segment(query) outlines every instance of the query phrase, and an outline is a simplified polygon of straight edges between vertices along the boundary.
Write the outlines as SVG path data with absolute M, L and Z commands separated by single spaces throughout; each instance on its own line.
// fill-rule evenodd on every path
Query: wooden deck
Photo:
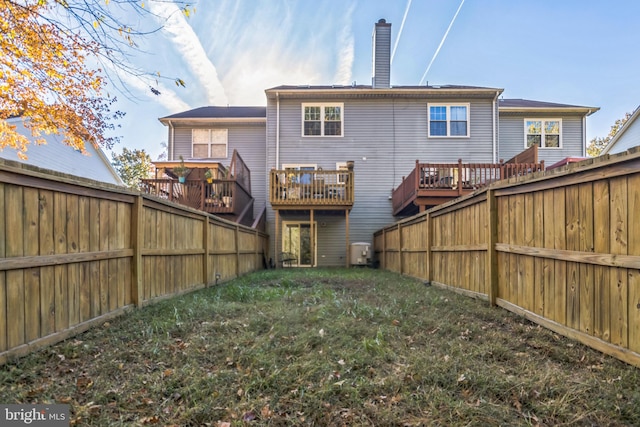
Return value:
M 269 200 L 274 210 L 349 210 L 353 206 L 354 198 L 353 171 L 343 170 L 278 170 L 272 169 L 270 173 L 269 190 Z
M 514 163 L 502 162 L 494 164 L 476 163 L 463 163 L 460 158 L 457 163 L 421 163 L 417 160 L 413 170 L 392 193 L 393 216 L 409 216 L 422 211 L 430 207 L 444 203 L 477 190 L 495 181 L 539 171 L 544 170 L 544 162 L 538 163 Z
M 142 180 L 141 186 L 143 192 L 209 213 L 221 216 L 246 225 L 251 225 L 253 221 L 253 198 L 250 191 L 250 171 L 238 153 L 234 151 L 230 165 L 228 169 L 220 164 L 208 162 L 200 159 L 183 161 L 189 172 L 184 183 L 180 183 L 172 170 L 180 162 L 157 162 L 156 166 L 159 171 L 164 174 L 166 178 L 148 179 Z M 212 170 L 214 178 L 209 182 L 204 177 L 207 170 Z

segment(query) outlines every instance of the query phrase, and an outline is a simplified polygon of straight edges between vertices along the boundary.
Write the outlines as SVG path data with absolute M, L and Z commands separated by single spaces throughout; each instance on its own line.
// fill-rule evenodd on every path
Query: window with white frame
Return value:
M 282 166 L 287 174 L 287 182 L 289 183 L 310 184 L 312 180 L 313 174 L 311 173 L 304 173 L 304 171 L 314 171 L 317 169 L 317 165 L 313 164 L 283 164 Z
M 527 148 L 536 145 L 541 148 L 561 148 L 562 141 L 561 137 L 562 123 L 561 119 L 525 119 L 525 147 Z
M 192 129 L 192 158 L 228 158 L 228 129 Z
M 429 137 L 469 137 L 469 104 L 428 104 L 428 123 L 429 127 L 428 134 Z
M 302 117 L 303 125 L 302 136 L 320 136 L 339 137 L 343 136 L 343 104 L 302 104 Z

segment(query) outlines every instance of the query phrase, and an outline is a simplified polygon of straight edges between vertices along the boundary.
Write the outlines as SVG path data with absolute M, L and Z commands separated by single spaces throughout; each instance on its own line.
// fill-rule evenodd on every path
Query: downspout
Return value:
M 492 116 L 493 124 L 492 147 L 492 163 L 497 163 L 497 124 L 496 120 L 497 100 L 501 92 L 497 91 L 492 103 Z
M 582 123 L 582 157 L 587 157 L 586 146 L 587 148 L 586 133 L 586 117 L 591 114 L 591 110 L 589 110 L 587 114 L 583 116 Z
M 170 160 L 174 160 L 174 151 L 175 143 L 174 145 L 175 130 L 171 121 L 169 121 L 170 134 L 168 151 L 170 151 L 171 152 L 167 154 L 169 155 L 170 153 Z
M 275 163 L 275 168 L 277 169 L 279 168 L 280 160 L 279 161 L 280 153 L 280 140 L 279 136 L 280 132 L 279 133 L 280 127 L 280 122 L 279 118 L 280 114 L 280 105 L 279 94 L 280 93 L 276 92 L 276 101 L 277 105 L 276 116 L 276 144 Z

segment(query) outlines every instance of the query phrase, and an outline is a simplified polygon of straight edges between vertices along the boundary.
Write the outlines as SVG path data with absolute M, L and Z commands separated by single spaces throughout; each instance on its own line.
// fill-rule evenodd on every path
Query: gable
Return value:
M 43 135 L 46 143 L 41 145 L 30 144 L 25 154 L 29 157 L 25 160 L 19 158 L 16 151 L 12 149 L 5 149 L 0 152 L 0 158 L 55 171 L 116 185 L 124 185 L 101 149 L 90 143 L 85 143 L 86 155 L 63 143 L 63 138 L 59 135 Z M 25 128 L 22 119 L 16 118 L 8 120 L 11 124 L 16 126 L 16 130 L 21 134 L 31 136 L 30 131 Z

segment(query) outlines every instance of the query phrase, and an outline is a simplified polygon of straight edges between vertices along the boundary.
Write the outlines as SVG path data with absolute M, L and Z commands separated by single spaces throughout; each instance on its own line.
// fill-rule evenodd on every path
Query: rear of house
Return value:
M 353 161 L 354 194 L 351 207 L 327 209 L 327 205 L 302 207 L 296 202 L 285 202 L 268 211 L 269 232 L 272 236 L 272 251 L 277 254 L 288 248 L 308 247 L 309 254 L 300 257 L 300 265 L 334 266 L 347 264 L 348 245 L 353 242 L 370 242 L 374 231 L 384 225 L 394 221 L 391 204 L 391 192 L 414 167 L 417 159 L 430 159 L 443 162 L 455 162 L 459 158 L 472 158 L 479 162 L 491 162 L 497 155 L 497 98 L 502 89 L 446 86 L 440 87 L 399 87 L 373 88 L 369 86 L 319 86 L 313 87 L 281 86 L 267 90 L 267 168 L 285 174 L 288 169 L 318 171 L 337 171 Z M 311 232 L 316 245 L 312 247 L 303 241 Z M 315 223 L 310 224 L 312 209 Z
M 569 157 L 586 157 L 586 118 L 598 110 L 598 108 L 519 99 L 501 99 L 499 103 L 499 120 L 500 124 L 499 155 L 500 159 L 509 159 L 535 143 L 539 148 L 538 153 L 539 159 L 550 165 Z
M 208 159 L 224 162 L 235 148 L 251 170 L 251 192 L 256 200 L 254 214 L 266 205 L 266 231 L 271 235 L 270 252 L 273 263 L 301 266 L 344 266 L 349 264 L 350 246 L 355 243 L 371 243 L 375 230 L 395 221 L 391 194 L 411 175 L 416 176 L 417 162 L 452 164 L 466 163 L 495 164 L 501 159 L 510 159 L 532 145 L 538 145 L 541 159 L 552 163 L 564 157 L 580 156 L 585 153 L 585 120 L 596 108 L 518 100 L 500 100 L 503 89 L 455 85 L 391 86 L 390 46 L 392 25 L 381 19 L 374 25 L 372 84 L 341 86 L 279 86 L 265 90 L 267 107 L 205 107 L 163 118 L 169 133 L 169 159 Z
M 265 107 L 225 107 L 207 106 L 175 114 L 159 119 L 168 129 L 168 163 L 174 165 L 182 158 L 188 164 L 195 164 L 194 168 L 204 168 L 208 162 L 228 169 L 233 157 L 233 153 L 237 152 L 248 169 L 249 181 L 247 190 L 253 198 L 253 218 L 257 217 L 266 205 L 266 188 L 264 184 L 265 170 L 265 141 L 266 111 Z M 194 179 L 203 179 L 203 173 L 194 175 Z

